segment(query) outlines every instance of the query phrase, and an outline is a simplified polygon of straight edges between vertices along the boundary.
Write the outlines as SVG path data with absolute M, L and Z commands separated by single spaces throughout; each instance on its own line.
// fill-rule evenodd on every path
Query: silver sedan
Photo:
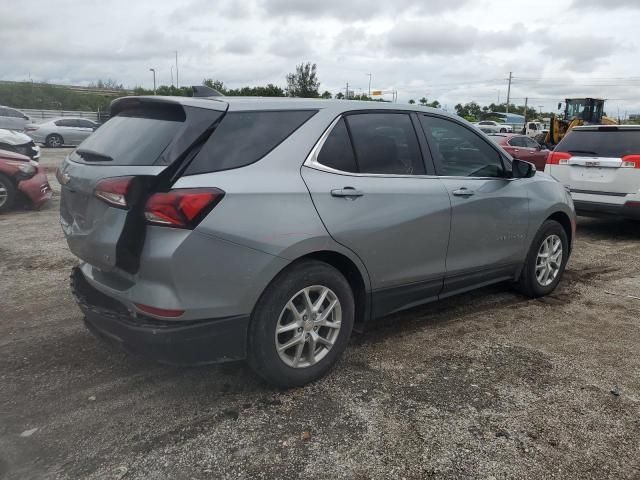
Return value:
M 37 143 L 40 143 L 53 148 L 61 147 L 65 145 L 75 146 L 79 144 L 94 132 L 99 126 L 96 122 L 83 118 L 64 117 L 55 119 L 42 123 L 34 125 L 29 125 L 25 128 L 25 132 Z

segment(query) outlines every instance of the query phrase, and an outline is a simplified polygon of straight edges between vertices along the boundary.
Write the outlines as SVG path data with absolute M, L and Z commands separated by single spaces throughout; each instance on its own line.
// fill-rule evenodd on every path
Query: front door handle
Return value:
M 331 196 L 336 197 L 354 198 L 363 196 L 365 194 L 360 190 L 356 189 L 353 187 L 345 187 L 341 189 L 335 189 L 331 190 Z
M 452 192 L 454 196 L 468 197 L 474 195 L 474 191 L 468 189 L 464 187 L 461 188 Z

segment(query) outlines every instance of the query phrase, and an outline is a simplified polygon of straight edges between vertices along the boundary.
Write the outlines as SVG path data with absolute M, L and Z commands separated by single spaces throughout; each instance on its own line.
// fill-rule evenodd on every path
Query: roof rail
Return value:
M 223 94 L 216 90 L 212 88 L 205 85 L 195 85 L 191 87 L 193 92 L 193 97 L 210 97 L 223 96 Z

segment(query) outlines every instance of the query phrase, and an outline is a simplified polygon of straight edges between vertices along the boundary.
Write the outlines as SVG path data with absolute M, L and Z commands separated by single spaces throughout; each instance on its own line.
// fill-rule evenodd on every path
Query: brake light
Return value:
M 127 199 L 127 194 L 133 181 L 134 177 L 114 177 L 101 180 L 96 185 L 94 193 L 96 197 L 117 208 L 126 209 L 128 208 Z
M 180 228 L 193 229 L 220 201 L 224 195 L 224 191 L 214 188 L 209 189 L 177 189 L 162 193 L 153 194 L 147 201 L 145 208 L 145 217 L 148 224 Z
M 25 132 L 30 132 L 38 130 L 40 128 L 37 126 L 26 126 L 24 129 Z
M 184 310 L 163 309 L 161 308 L 135 303 L 136 308 L 145 313 L 157 316 L 164 317 L 173 318 L 180 317 L 184 312 Z
M 629 155 L 622 157 L 622 167 L 631 168 L 640 168 L 640 155 Z
M 548 157 L 548 164 L 560 165 L 564 165 L 568 164 L 568 162 L 572 155 L 566 152 L 560 152 L 552 151 Z

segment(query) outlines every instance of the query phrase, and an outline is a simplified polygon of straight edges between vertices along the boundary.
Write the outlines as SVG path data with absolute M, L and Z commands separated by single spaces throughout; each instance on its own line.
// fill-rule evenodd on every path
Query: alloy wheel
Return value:
M 537 281 L 541 286 L 545 287 L 551 284 L 559 274 L 563 258 L 563 253 L 562 242 L 559 236 L 552 234 L 544 239 L 540 247 L 537 255 L 535 273 Z
M 337 339 L 340 331 L 342 318 L 342 307 L 336 294 L 326 286 L 315 285 L 304 288 L 291 297 L 281 312 L 276 326 L 275 335 L 276 350 L 281 360 L 287 365 L 293 368 L 305 368 L 315 365 L 325 357 L 333 346 Z
M 3 205 L 7 202 L 8 196 L 8 191 L 6 186 L 1 180 L 0 183 L 0 207 L 5 206 Z

